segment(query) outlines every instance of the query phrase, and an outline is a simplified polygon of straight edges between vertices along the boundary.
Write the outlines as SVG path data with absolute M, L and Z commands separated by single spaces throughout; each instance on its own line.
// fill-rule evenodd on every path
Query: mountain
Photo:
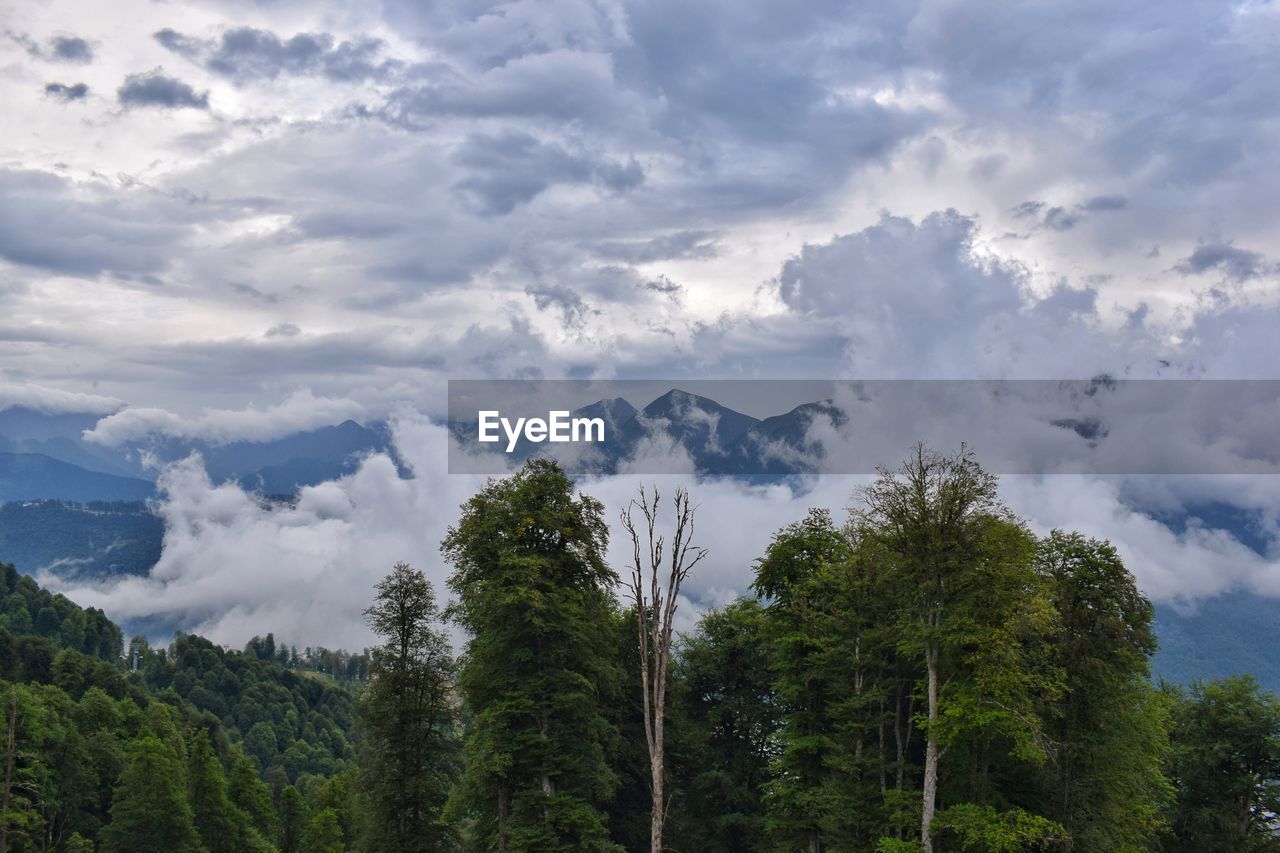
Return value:
M 735 442 L 759 423 L 758 419 L 728 408 L 709 398 L 676 389 L 672 389 L 647 405 L 632 419 L 623 424 L 616 452 L 621 459 L 631 455 L 639 444 L 656 431 L 678 443 L 688 452 L 698 471 L 724 471 L 731 454 Z
M 0 452 L 18 456 L 40 456 L 90 472 L 135 480 L 155 480 L 157 467 L 143 463 L 146 458 L 166 464 L 199 452 L 211 478 L 216 482 L 237 481 L 245 487 L 268 494 L 293 494 L 300 486 L 313 485 L 352 472 L 365 454 L 391 450 L 390 434 L 384 423 L 367 427 L 352 420 L 267 441 L 240 441 L 221 444 L 198 440 L 164 437 L 128 442 L 120 447 L 107 447 L 86 441 L 82 435 L 95 426 L 101 415 L 91 413 L 49 414 L 21 406 L 13 406 L 0 410 Z M 138 491 L 98 491 L 66 488 L 66 482 L 55 478 L 73 476 L 71 471 L 53 466 L 45 488 L 38 479 L 17 482 L 18 473 L 0 474 L 0 501 L 20 499 L 105 500 L 134 500 L 147 495 Z M 6 491 L 3 481 L 15 479 Z M 25 463 L 34 471 L 35 461 Z M 56 481 L 59 491 L 51 491 Z
M 164 529 L 163 520 L 143 502 L 98 502 L 86 504 L 45 500 L 0 503 L 0 552 L 22 572 L 30 575 L 44 569 L 64 578 L 98 579 L 123 574 L 145 575 L 160 558 Z
M 1194 610 L 1183 612 L 1169 605 L 1157 604 L 1155 624 L 1160 647 L 1152 662 L 1153 673 L 1171 682 L 1185 684 L 1195 680 L 1208 680 L 1234 674 L 1252 673 L 1267 690 L 1280 691 L 1280 601 L 1240 591 L 1198 601 Z
M 129 443 L 126 448 L 135 457 L 147 452 L 160 463 L 172 462 L 198 452 L 210 477 L 216 482 L 237 481 L 246 487 L 270 494 L 292 494 L 299 486 L 312 485 L 349 473 L 355 469 L 361 457 L 369 453 L 390 451 L 391 446 L 389 432 L 384 428 L 375 430 L 348 419 L 343 423 L 260 442 L 240 441 L 218 444 L 195 440 L 168 438 L 156 441 Z
M 152 497 L 155 492 L 154 484 L 144 480 L 92 471 L 39 453 L 0 453 L 0 502 L 49 499 L 83 502 L 96 501 L 140 501 Z

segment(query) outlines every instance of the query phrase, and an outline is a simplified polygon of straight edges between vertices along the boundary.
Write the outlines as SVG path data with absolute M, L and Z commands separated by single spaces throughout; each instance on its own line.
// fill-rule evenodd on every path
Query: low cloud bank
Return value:
M 370 455 L 352 475 L 302 490 L 294 507 L 271 507 L 233 484 L 213 485 L 196 455 L 170 466 L 160 479 L 166 533 L 162 558 L 150 574 L 89 584 L 40 579 L 83 605 L 101 607 L 116 620 L 176 623 L 221 643 L 238 646 L 254 635 L 272 631 L 288 643 L 359 648 L 372 639 L 360 618 L 376 582 L 400 559 L 423 569 L 444 598 L 448 571 L 437 550 L 461 503 L 483 485 L 483 476 L 446 474 L 448 432 L 416 412 L 403 411 L 391 420 L 395 446 L 413 476 L 402 480 L 388 455 Z M 1114 478 L 1062 475 L 1005 477 L 1001 485 L 1008 504 L 1040 533 L 1058 526 L 1113 540 L 1146 593 L 1157 600 L 1186 603 L 1235 588 L 1280 596 L 1280 562 L 1246 545 L 1239 530 L 1218 529 L 1186 518 L 1186 507 L 1213 500 L 1247 513 L 1268 543 L 1275 543 L 1280 486 L 1267 477 Z M 802 493 L 784 485 L 757 486 L 729 480 L 692 483 L 688 475 L 649 477 L 622 475 L 580 483 L 582 489 L 604 501 L 615 536 L 609 556 L 620 570 L 627 556 L 615 519 L 642 481 L 655 484 L 668 496 L 678 484 L 689 484 L 698 508 L 696 540 L 711 553 L 687 585 L 679 623 L 687 630 L 702 609 L 718 606 L 749 590 L 753 564 L 777 529 L 801 517 L 809 506 L 826 506 L 840 516 L 863 477 L 814 477 Z M 1181 525 L 1160 521 L 1182 516 Z
M 187 418 L 160 408 L 128 408 L 104 418 L 83 435 L 91 443 L 112 447 L 154 436 L 203 440 L 215 445 L 237 441 L 265 441 L 363 416 L 365 408 L 352 400 L 315 396 L 308 388 L 294 392 L 280 404 L 263 408 L 249 407 L 237 410 L 206 409 L 196 416 Z

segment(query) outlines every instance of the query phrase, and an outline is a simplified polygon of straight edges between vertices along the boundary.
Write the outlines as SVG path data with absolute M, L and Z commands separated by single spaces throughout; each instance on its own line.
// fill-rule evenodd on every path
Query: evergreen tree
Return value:
M 458 769 L 458 747 L 455 732 L 455 713 L 451 702 L 454 668 L 447 637 L 439 627 L 439 613 L 431 586 L 422 573 L 400 562 L 378 585 L 375 603 L 365 611 L 369 624 L 384 643 L 374 651 L 371 683 L 361 707 L 365 733 L 363 783 L 372 803 L 374 834 L 365 842 L 369 851 L 436 851 L 448 847 L 450 833 L 440 814 Z
M 832 653 L 839 640 L 834 628 L 834 597 L 829 592 L 838 566 L 848 557 L 848 543 L 825 510 L 814 510 L 804 519 L 779 531 L 756 566 L 755 590 L 767 599 L 776 693 L 785 711 L 785 724 L 780 735 L 781 749 L 774 766 L 768 797 L 769 828 L 778 839 L 800 845 L 816 853 L 822 849 L 824 816 L 827 812 L 824 791 L 832 749 L 832 695 L 842 681 L 851 661 Z
M 305 803 L 301 795 L 293 785 L 285 785 L 280 794 L 280 801 L 278 807 L 278 846 L 281 853 L 301 853 L 305 850 L 302 837 L 309 822 Z
M 240 840 L 243 816 L 237 813 L 228 796 L 228 785 L 223 769 L 213 750 L 208 732 L 201 728 L 192 738 L 188 751 L 188 788 L 196 829 L 209 853 L 235 853 L 241 846 Z
M 571 482 L 555 463 L 535 459 L 509 479 L 493 481 L 464 505 L 460 522 L 449 531 L 442 548 L 456 569 L 449 582 L 459 598 L 451 613 L 470 634 L 459 683 L 470 721 L 466 742 L 467 770 L 456 808 L 476 817 L 476 844 L 502 850 L 611 850 L 603 808 L 616 782 L 604 755 L 612 733 L 596 685 L 617 679 L 609 646 L 599 642 L 601 629 L 616 605 L 612 589 L 618 578 L 605 562 L 607 531 L 600 502 L 586 496 L 575 496 Z
M 1275 816 L 1280 813 L 1280 698 L 1262 691 L 1253 677 L 1245 676 L 1195 684 L 1186 693 L 1175 692 L 1173 747 L 1170 758 L 1170 776 L 1177 794 L 1170 822 L 1172 834 L 1166 849 L 1182 853 L 1230 853 L 1234 851 L 1271 850 L 1276 848 Z
M 1053 636 L 1055 662 L 1063 674 L 1064 693 L 1042 710 L 1050 739 L 1054 742 L 1053 759 L 1046 764 L 1047 790 L 1040 812 L 1063 823 L 1073 850 L 1139 851 L 1147 849 L 1160 828 L 1160 812 L 1170 792 L 1161 770 L 1167 748 L 1167 718 L 1164 705 L 1150 685 L 1148 659 L 1157 646 L 1152 628 L 1153 610 L 1110 543 L 1056 530 L 1039 543 L 1037 561 L 1059 618 Z
M 332 808 L 326 808 L 319 811 L 311 818 L 303 837 L 303 849 L 309 853 L 342 853 L 345 849 L 342 832 L 336 811 Z
M 228 787 L 230 799 L 262 839 L 274 838 L 276 817 L 269 789 L 261 779 L 250 761 L 239 747 L 233 747 Z
M 672 769 L 677 795 L 673 798 L 672 833 L 674 849 L 705 851 L 709 853 L 747 853 L 772 849 L 765 827 L 765 806 L 762 794 L 769 777 L 772 747 L 781 724 L 781 709 L 773 694 L 773 678 L 766 614 L 757 601 L 745 598 L 736 600 L 722 610 L 709 612 L 700 620 L 697 631 L 683 640 L 674 667 L 672 722 L 674 728 Z
M 194 825 L 192 811 L 186 795 L 187 787 L 177 759 L 171 747 L 156 737 L 145 737 L 129 745 L 127 762 L 114 792 L 110 823 L 100 833 L 100 846 L 103 853 L 203 853 L 204 849 Z

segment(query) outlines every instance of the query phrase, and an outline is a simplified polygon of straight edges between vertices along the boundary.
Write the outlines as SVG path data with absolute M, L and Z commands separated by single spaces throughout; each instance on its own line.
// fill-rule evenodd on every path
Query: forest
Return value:
M 703 614 L 692 631 L 677 630 L 682 584 L 699 570 L 696 494 L 642 490 L 630 506 L 606 509 L 551 462 L 536 459 L 468 499 L 440 547 L 450 571 L 447 590 L 435 590 L 420 569 L 397 563 L 371 593 L 365 617 L 379 644 L 359 653 L 287 646 L 267 632 L 236 651 L 184 634 L 164 648 L 124 637 L 104 614 L 50 593 L 9 565 L 0 572 L 0 731 L 5 734 L 0 803 L 0 853 L 39 851 L 138 853 L 501 851 L 878 851 L 1280 851 L 1280 701 L 1246 675 L 1178 687 L 1152 680 L 1152 608 L 1112 545 L 1064 529 L 1037 536 L 999 500 L 996 479 L 966 450 L 947 455 L 919 447 L 852 496 L 843 518 L 819 507 L 777 531 L 755 563 L 751 594 Z M 606 550 L 614 520 L 630 555 L 627 565 L 610 565 Z

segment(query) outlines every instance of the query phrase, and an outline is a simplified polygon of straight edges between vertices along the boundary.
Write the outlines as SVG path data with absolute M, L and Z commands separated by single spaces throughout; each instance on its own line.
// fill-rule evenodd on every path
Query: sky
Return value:
M 0 399 L 107 415 L 100 437 L 116 442 L 162 432 L 221 441 L 267 438 L 352 417 L 403 421 L 442 414 L 448 378 L 1091 378 L 1280 378 L 1279 184 L 1280 6 L 1261 2 L 803 2 L 579 2 L 575 0 L 318 2 L 0 1 Z M 1021 495 L 1028 513 L 1075 517 L 1119 538 L 1140 494 L 1142 512 L 1191 488 L 1082 481 Z M 1148 588 L 1171 597 L 1214 587 L 1168 580 L 1168 563 L 1209 565 L 1196 548 L 1212 548 L 1218 577 L 1280 591 L 1274 568 L 1224 543 L 1197 543 L 1170 532 L 1169 553 L 1128 545 Z M 466 484 L 438 472 L 417 485 L 446 521 Z M 1196 485 L 1263 513 L 1275 487 Z M 174 489 L 212 513 L 197 472 L 173 472 Z M 291 521 L 312 536 L 344 511 L 328 505 Z M 743 554 L 732 571 L 700 591 L 743 590 Z M 838 507 L 850 491 L 844 482 L 823 497 Z M 1087 512 L 1061 496 L 1092 494 Z M 405 426 L 406 443 L 431 432 Z M 180 554 L 177 521 L 167 553 Z

